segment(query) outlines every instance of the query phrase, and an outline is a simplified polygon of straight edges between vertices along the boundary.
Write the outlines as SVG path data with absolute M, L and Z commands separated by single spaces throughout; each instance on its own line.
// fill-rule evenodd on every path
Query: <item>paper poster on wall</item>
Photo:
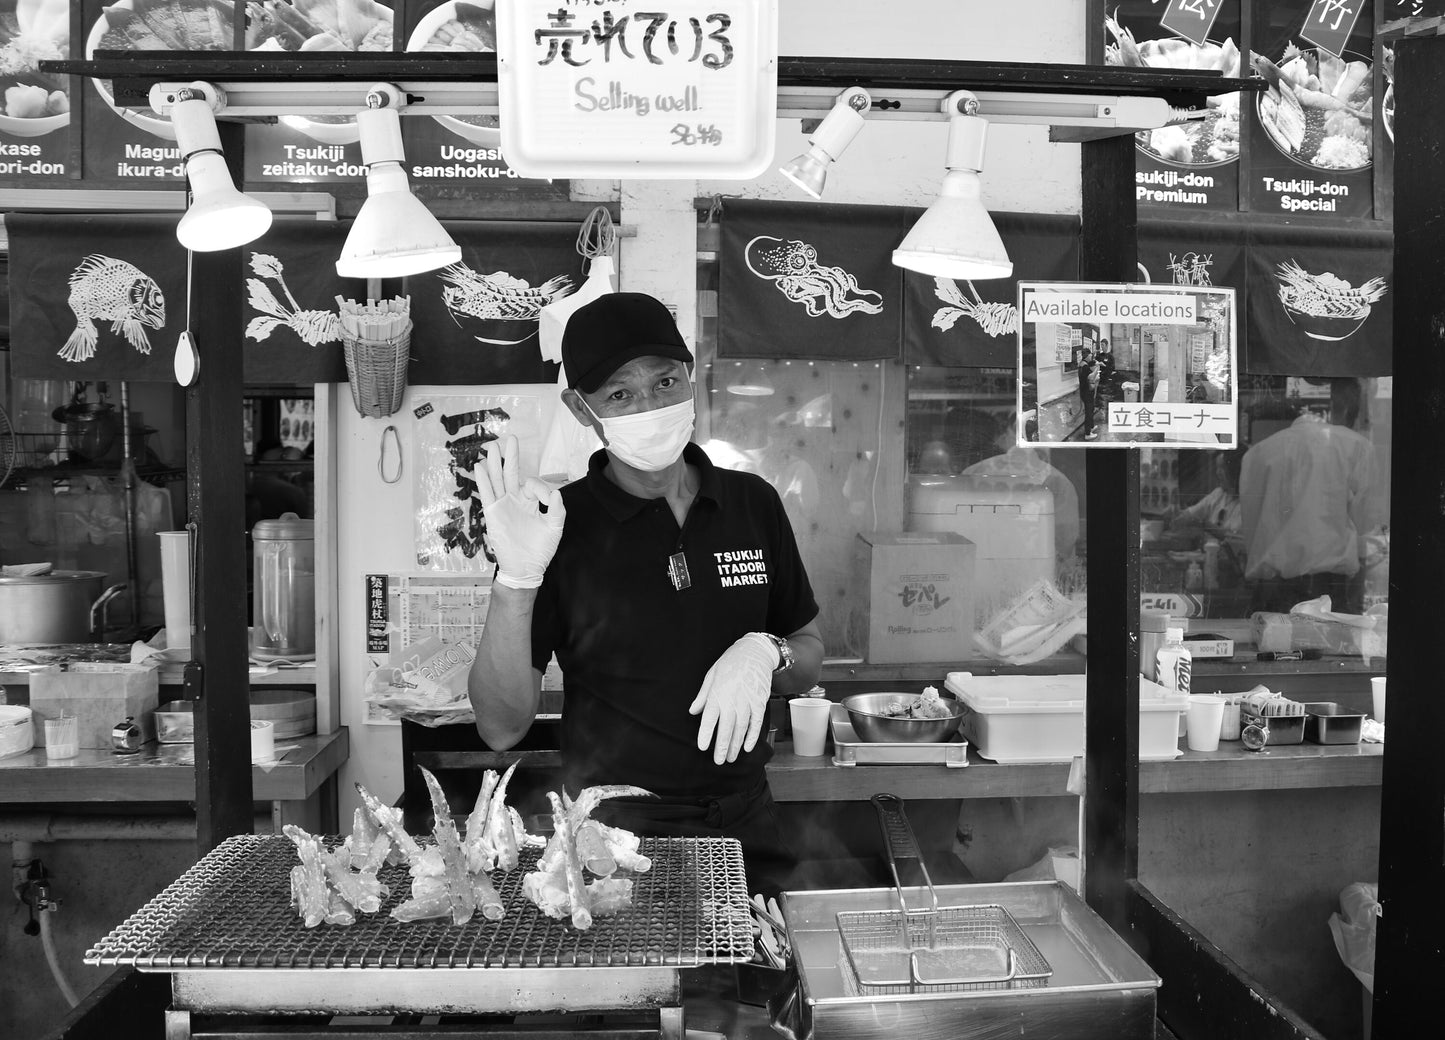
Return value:
M 496 560 L 485 540 L 485 523 L 472 472 L 501 437 L 509 433 L 518 436 L 520 478 L 537 476 L 542 438 L 540 398 L 530 395 L 430 397 L 418 401 L 414 410 L 414 536 L 417 567 L 433 571 L 491 576 Z
M 1113 283 L 1019 282 L 1018 305 L 1020 317 L 1017 443 L 1066 447 L 1124 448 L 1164 443 L 1177 448 L 1223 448 L 1237 445 L 1237 324 L 1235 292 L 1232 288 Z M 1074 345 L 1068 362 L 1059 361 L 1055 348 L 1066 333 Z
M 403 716 L 425 724 L 470 720 L 471 711 L 466 692 L 466 676 L 483 628 L 490 596 L 489 579 L 478 576 L 367 574 L 364 581 L 366 600 L 366 719 L 367 724 L 396 725 Z

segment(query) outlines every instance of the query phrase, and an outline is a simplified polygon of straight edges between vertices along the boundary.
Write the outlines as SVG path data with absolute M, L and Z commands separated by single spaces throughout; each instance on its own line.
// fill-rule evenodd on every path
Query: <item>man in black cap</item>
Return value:
M 722 836 L 740 838 L 752 888 L 772 894 L 784 886 L 794 856 L 779 827 L 764 768 L 772 753 L 762 736 L 770 693 L 801 694 L 817 681 L 823 652 L 816 602 L 780 500 L 770 484 L 756 475 L 717 469 L 691 440 L 694 416 L 690 353 L 665 305 L 645 294 L 613 292 L 574 311 L 563 334 L 564 403 L 578 421 L 595 429 L 606 447 L 592 456 L 587 475 L 559 490 L 515 473 L 515 438 L 504 438 L 474 474 L 498 568 L 468 687 L 479 732 L 489 746 L 505 750 L 520 741 L 538 712 L 542 672 L 555 651 L 566 685 L 561 741 L 568 792 L 599 784 L 633 784 L 657 797 L 605 801 L 597 817 L 643 835 Z

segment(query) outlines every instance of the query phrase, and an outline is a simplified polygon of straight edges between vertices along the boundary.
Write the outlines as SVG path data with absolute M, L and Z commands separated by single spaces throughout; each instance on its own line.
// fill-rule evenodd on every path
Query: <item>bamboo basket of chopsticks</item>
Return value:
M 399 409 L 406 386 L 412 324 L 409 314 L 409 297 L 401 297 L 380 301 L 370 300 L 364 305 L 337 296 L 345 361 L 354 405 L 360 414 L 367 417 L 387 417 Z

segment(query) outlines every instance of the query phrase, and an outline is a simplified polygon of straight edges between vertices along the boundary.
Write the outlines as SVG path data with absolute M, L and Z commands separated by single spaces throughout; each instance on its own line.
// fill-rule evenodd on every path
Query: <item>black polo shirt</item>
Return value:
M 754 790 L 772 753 L 764 738 L 732 763 L 714 765 L 711 751 L 696 748 L 700 717 L 687 713 L 709 668 L 737 638 L 754 630 L 788 636 L 814 619 L 819 611 L 783 506 L 775 490 L 758 475 L 717 469 L 698 445 L 687 444 L 683 458 L 699 470 L 701 485 L 681 530 L 664 499 L 641 499 L 628 494 L 606 477 L 607 452 L 593 454 L 587 475 L 561 489 L 567 515 L 561 541 L 538 592 L 532 628 L 533 665 L 542 670 L 555 650 L 565 681 L 562 748 L 569 788 L 605 783 L 635 784 L 664 796 L 709 796 Z M 669 574 L 669 556 L 684 553 L 691 586 L 678 590 Z

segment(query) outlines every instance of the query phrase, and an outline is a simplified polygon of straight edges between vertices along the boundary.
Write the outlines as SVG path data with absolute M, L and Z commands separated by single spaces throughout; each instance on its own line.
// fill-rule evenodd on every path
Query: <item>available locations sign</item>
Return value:
M 1165 444 L 1179 448 L 1220 448 L 1237 446 L 1237 331 L 1236 296 L 1234 288 L 1143 284 L 1018 282 L 1019 354 L 1018 443 L 1056 446 L 1123 447 Z
M 701 176 L 753 178 L 770 166 L 774 145 L 777 57 L 777 0 L 516 0 L 496 7 L 501 147 L 509 165 L 526 177 L 695 178 Z

